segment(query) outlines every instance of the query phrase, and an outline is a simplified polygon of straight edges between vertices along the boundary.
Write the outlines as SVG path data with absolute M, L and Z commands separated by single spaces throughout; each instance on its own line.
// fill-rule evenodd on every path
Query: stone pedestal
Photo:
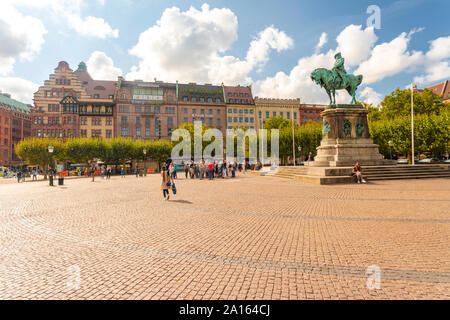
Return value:
M 321 145 L 317 149 L 317 154 L 315 161 L 304 163 L 310 167 L 345 167 L 352 166 L 357 162 L 364 166 L 394 165 L 395 161 L 382 159 L 384 158 L 379 152 L 378 145 L 374 144 L 369 134 L 368 127 L 368 120 L 367 115 L 369 111 L 358 105 L 340 105 L 336 108 L 330 108 L 322 112 L 323 124 Z

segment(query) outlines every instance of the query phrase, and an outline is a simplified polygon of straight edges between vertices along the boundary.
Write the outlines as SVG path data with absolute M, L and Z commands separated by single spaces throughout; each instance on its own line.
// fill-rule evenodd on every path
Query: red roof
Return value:
M 450 84 L 448 80 L 444 81 L 444 82 L 425 88 L 431 90 L 433 93 L 444 96 L 444 100 L 450 99 Z
M 225 95 L 226 101 L 226 103 L 243 104 L 254 104 L 254 102 L 250 86 L 224 86 Z
M 115 81 L 99 80 L 93 80 L 87 71 L 76 70 L 74 73 L 78 78 L 82 84 L 86 89 L 87 93 L 93 97 L 96 93 L 100 99 L 110 99 L 110 95 L 114 95 L 116 83 Z

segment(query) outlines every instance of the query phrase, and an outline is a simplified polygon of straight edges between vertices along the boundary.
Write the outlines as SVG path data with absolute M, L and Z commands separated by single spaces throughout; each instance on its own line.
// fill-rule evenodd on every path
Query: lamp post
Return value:
M 412 155 L 412 163 L 413 167 L 415 165 L 415 161 L 414 156 L 415 155 L 414 148 L 414 108 L 413 95 L 414 85 L 415 84 L 411 83 L 411 129 Z
M 392 160 L 392 148 L 393 144 L 392 140 L 389 140 L 388 143 L 390 150 L 390 160 Z
M 144 158 L 144 176 L 146 176 L 146 155 L 147 151 L 145 147 L 143 150 Z
M 292 142 L 293 154 L 293 158 L 294 166 L 296 166 L 295 146 L 295 142 L 294 127 L 294 109 L 292 105 L 291 111 L 292 129 L 292 137 L 293 141 Z
M 298 146 L 298 150 L 300 154 L 300 162 L 301 160 L 301 153 L 302 147 L 300 146 Z M 301 163 L 300 164 L 301 166 Z
M 53 171 L 51 169 L 49 170 L 50 167 L 48 163 L 47 168 L 48 166 L 49 176 L 49 185 L 52 186 L 53 186 Z M 53 145 L 49 145 L 48 147 L 48 151 L 52 162 L 52 156 L 54 149 Z

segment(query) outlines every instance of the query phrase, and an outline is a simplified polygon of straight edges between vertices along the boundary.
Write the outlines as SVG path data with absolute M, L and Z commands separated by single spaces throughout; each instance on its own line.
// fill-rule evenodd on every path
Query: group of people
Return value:
M 226 177 L 235 178 L 236 174 L 236 171 L 244 172 L 250 168 L 249 163 L 244 161 L 243 165 L 233 161 L 225 161 L 227 160 L 219 161 L 209 161 L 201 160 L 200 162 L 196 162 L 192 161 L 189 163 L 183 163 L 184 169 L 185 178 L 196 179 L 201 179 L 199 180 L 207 179 L 212 180 L 215 178 L 224 178 Z M 177 171 L 175 166 L 172 162 L 168 168 L 168 172 L 172 179 L 177 179 Z
M 17 180 L 18 183 L 23 182 L 27 181 L 26 180 L 27 175 L 29 175 L 31 176 L 33 181 L 35 181 L 37 180 L 38 172 L 36 169 L 35 170 L 29 171 L 23 171 L 19 170 L 15 172 L 15 173 Z

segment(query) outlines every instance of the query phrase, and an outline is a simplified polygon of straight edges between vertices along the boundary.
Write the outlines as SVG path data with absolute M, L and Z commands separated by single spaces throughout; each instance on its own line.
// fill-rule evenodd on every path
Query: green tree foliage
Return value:
M 107 143 L 103 139 L 99 138 L 73 138 L 66 141 L 64 145 L 65 149 L 66 159 L 74 163 L 83 163 L 89 165 L 93 160 L 98 159 L 104 159 L 107 152 Z
M 401 90 L 398 88 L 389 95 L 386 95 L 384 99 L 381 103 L 379 118 L 382 119 L 391 119 L 397 117 L 407 116 L 411 114 L 411 90 Z M 449 108 L 442 101 L 442 97 L 425 88 L 422 92 L 414 92 L 413 96 L 414 102 L 414 115 L 426 114 L 430 115 L 433 114 L 439 114 Z
M 282 116 L 279 116 L 275 117 L 271 117 L 266 120 L 263 126 L 263 128 L 268 130 L 273 129 L 280 129 L 288 127 L 291 127 L 291 121 L 288 120 L 283 118 Z
M 422 114 L 414 117 L 415 149 L 418 152 L 430 152 L 433 154 L 438 154 L 449 150 L 450 136 L 450 112 L 442 112 L 438 115 L 433 114 L 431 115 Z M 380 152 L 387 156 L 391 151 L 387 141 L 393 141 L 392 152 L 400 154 L 406 154 L 409 156 L 411 152 L 411 117 L 404 116 L 390 119 L 386 119 L 369 122 L 369 128 L 370 134 L 376 144 L 380 145 Z
M 53 164 L 57 160 L 65 160 L 65 149 L 63 144 L 60 140 L 56 139 L 44 138 L 43 139 L 37 138 L 28 138 L 18 143 L 15 147 L 16 154 L 20 157 L 29 165 L 37 165 L 42 167 L 44 171 L 44 177 L 46 180 L 47 174 L 47 166 Z M 48 148 L 51 144 L 53 147 L 53 153 L 49 153 Z

